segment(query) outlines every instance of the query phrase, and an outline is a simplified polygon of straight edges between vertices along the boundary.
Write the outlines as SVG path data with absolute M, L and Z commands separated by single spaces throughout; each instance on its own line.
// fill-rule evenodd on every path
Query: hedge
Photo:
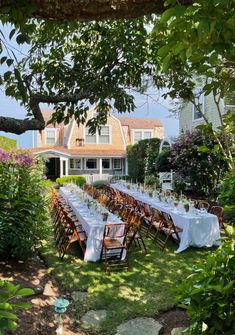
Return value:
M 80 186 L 81 186 L 86 183 L 86 181 L 85 177 L 79 176 L 63 176 L 65 177 L 58 178 L 56 179 L 56 183 L 60 185 L 61 186 L 62 186 L 68 183 L 72 182 Z
M 8 138 L 4 136 L 0 136 L 0 148 L 1 148 L 7 151 L 12 151 L 10 150 L 16 149 L 16 140 Z

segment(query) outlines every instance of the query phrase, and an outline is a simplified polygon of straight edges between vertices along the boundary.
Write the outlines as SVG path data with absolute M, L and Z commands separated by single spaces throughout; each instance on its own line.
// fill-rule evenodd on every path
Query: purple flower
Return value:
M 31 166 L 33 162 L 33 158 L 28 155 L 24 153 L 20 154 L 15 157 L 17 163 L 22 166 Z
M 44 175 L 43 178 L 45 180 L 47 180 L 48 179 L 46 175 Z
M 8 159 L 10 158 L 10 156 L 7 152 L 0 148 L 0 160 L 1 162 L 5 162 L 9 160 Z

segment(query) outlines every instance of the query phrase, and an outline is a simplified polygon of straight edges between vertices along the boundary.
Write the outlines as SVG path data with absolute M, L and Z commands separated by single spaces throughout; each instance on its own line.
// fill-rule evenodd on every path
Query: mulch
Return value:
M 10 281 L 15 284 L 19 284 L 23 287 L 31 288 L 35 290 L 36 294 L 30 297 L 24 298 L 25 301 L 31 302 L 32 306 L 30 309 L 17 311 L 19 328 L 13 333 L 8 331 L 7 335 L 52 335 L 56 334 L 57 322 L 57 316 L 54 310 L 53 303 L 57 297 L 62 295 L 66 297 L 71 303 L 63 318 L 63 324 L 64 330 L 63 335 L 88 335 L 88 333 L 78 328 L 77 324 L 74 323 L 73 314 L 73 305 L 70 294 L 64 290 L 49 272 L 41 259 L 36 254 L 26 262 L 8 261 L 0 261 L 0 279 Z M 189 320 L 185 312 L 179 309 L 174 309 L 157 315 L 156 318 L 163 326 L 163 330 L 161 335 L 170 335 L 173 328 L 177 327 L 181 327 L 189 325 Z

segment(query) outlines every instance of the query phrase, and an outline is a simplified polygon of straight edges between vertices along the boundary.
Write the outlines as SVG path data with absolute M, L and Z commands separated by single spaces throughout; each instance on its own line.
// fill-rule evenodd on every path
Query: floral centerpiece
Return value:
M 105 220 L 105 223 L 108 219 L 109 213 L 107 211 L 103 211 L 105 212 L 102 212 L 102 217 L 104 222 Z

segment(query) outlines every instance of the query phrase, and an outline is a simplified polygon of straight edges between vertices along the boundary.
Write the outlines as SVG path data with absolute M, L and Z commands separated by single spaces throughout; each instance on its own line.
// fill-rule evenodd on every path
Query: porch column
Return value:
M 69 158 L 65 159 L 65 175 L 68 176 L 69 175 L 68 170 L 68 159 Z
M 63 177 L 63 160 L 60 156 L 60 177 Z
M 100 158 L 99 161 L 99 173 L 101 177 L 102 174 L 102 158 Z
M 125 175 L 128 175 L 128 160 L 129 159 L 125 158 Z

